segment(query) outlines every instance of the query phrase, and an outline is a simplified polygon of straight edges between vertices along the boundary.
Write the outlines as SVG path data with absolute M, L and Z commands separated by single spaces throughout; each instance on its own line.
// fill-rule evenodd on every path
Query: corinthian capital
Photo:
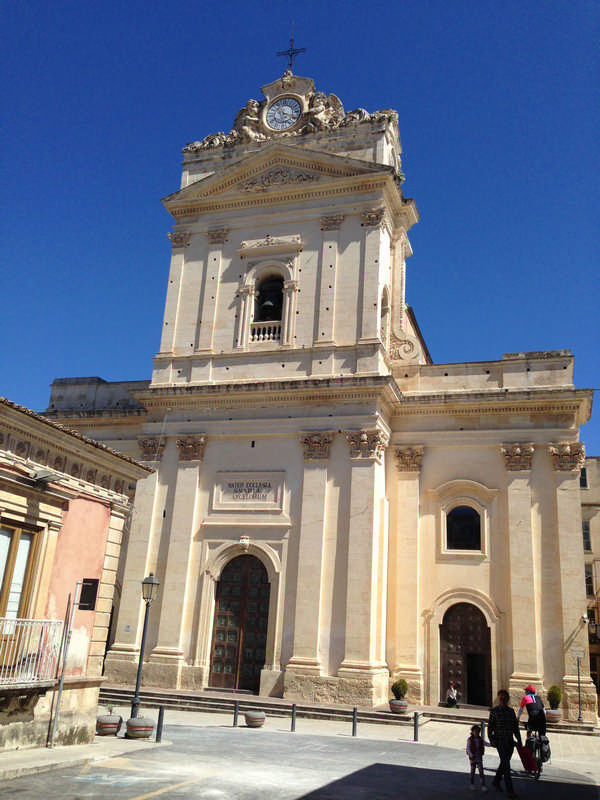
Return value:
M 138 439 L 138 443 L 141 453 L 141 460 L 146 461 L 159 461 L 162 457 L 165 446 L 165 440 L 160 437 L 142 437 Z
M 303 448 L 304 460 L 323 460 L 329 458 L 331 444 L 333 440 L 333 432 L 315 432 L 301 435 L 301 441 Z
M 207 438 L 205 435 L 197 435 L 184 437 L 177 439 L 176 443 L 179 453 L 179 459 L 182 461 L 203 461 L 204 454 Z
M 585 459 L 585 448 L 583 443 L 579 442 L 566 443 L 549 444 L 548 451 L 552 459 L 553 465 L 553 469 L 559 471 L 578 471 L 583 467 Z
M 340 229 L 344 219 L 344 214 L 333 214 L 331 215 L 326 215 L 321 217 L 321 230 L 325 231 L 336 230 Z
M 501 448 L 505 463 L 505 468 L 509 471 L 530 470 L 532 465 L 532 460 L 534 452 L 534 447 L 532 443 L 516 443 L 504 445 Z
M 420 472 L 424 453 L 424 448 L 421 446 L 413 446 L 409 447 L 403 447 L 395 449 L 396 462 L 397 468 L 399 472 Z
M 206 233 L 206 235 L 210 244 L 221 244 L 226 241 L 229 230 L 229 226 L 221 226 L 215 228 L 209 229 Z
M 389 438 L 382 430 L 370 430 L 368 431 L 345 431 L 345 436 L 350 448 L 350 457 L 354 460 L 359 459 L 376 460 L 381 463 Z
M 379 227 L 383 220 L 385 212 L 385 208 L 378 208 L 376 209 L 366 209 L 361 212 L 362 224 L 366 227 Z
M 173 249 L 180 247 L 188 246 L 192 234 L 188 231 L 174 231 L 167 234 L 170 241 Z

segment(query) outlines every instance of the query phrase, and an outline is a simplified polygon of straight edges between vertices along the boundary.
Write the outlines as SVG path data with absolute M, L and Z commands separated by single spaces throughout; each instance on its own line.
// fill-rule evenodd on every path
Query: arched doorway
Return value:
M 242 555 L 231 560 L 223 569 L 216 591 L 209 685 L 213 687 L 258 691 L 260 684 L 260 673 L 264 666 L 270 590 L 267 572 L 260 560 L 251 555 Z
M 463 703 L 475 705 L 491 705 L 491 648 L 490 631 L 483 613 L 473 605 L 468 603 L 459 603 L 454 605 L 445 613 L 440 629 L 441 698 L 445 699 L 447 689 L 450 681 L 454 681 L 459 687 L 460 698 Z

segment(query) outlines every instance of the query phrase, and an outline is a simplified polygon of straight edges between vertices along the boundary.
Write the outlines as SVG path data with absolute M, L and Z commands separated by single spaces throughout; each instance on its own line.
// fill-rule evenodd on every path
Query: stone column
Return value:
M 326 523 L 327 467 L 333 432 L 318 432 L 301 435 L 304 457 L 304 469 L 302 495 L 302 515 L 299 534 L 297 593 L 295 610 L 293 655 L 288 664 L 285 677 L 286 697 L 311 697 L 311 690 L 303 685 L 311 682 L 305 680 L 305 676 L 320 676 L 322 671 L 319 649 L 325 527 Z
M 550 444 L 548 450 L 554 470 L 556 490 L 555 494 L 556 524 L 561 600 L 560 606 L 562 618 L 555 621 L 562 630 L 564 672 L 563 679 L 563 704 L 569 719 L 576 720 L 579 713 L 577 667 L 576 652 L 581 653 L 580 668 L 582 716 L 584 721 L 597 723 L 597 698 L 594 685 L 589 674 L 589 644 L 587 627 L 581 618 L 587 608 L 581 538 L 581 506 L 579 488 L 579 471 L 584 464 L 585 454 L 584 446 L 581 442 Z
M 345 693 L 358 704 L 374 705 L 388 700 L 388 672 L 384 660 L 387 561 L 387 535 L 383 511 L 385 481 L 383 459 L 389 436 L 383 430 L 346 431 L 345 435 L 350 447 L 351 471 L 346 597 L 345 656 L 337 676 L 346 683 Z
M 361 215 L 364 232 L 364 242 L 361 275 L 362 296 L 360 306 L 360 341 L 373 341 L 378 339 L 379 333 L 378 297 L 379 283 L 375 276 L 379 274 L 378 260 L 380 256 L 380 230 L 384 217 L 384 208 L 364 210 Z
M 339 232 L 344 218 L 344 214 L 332 214 L 321 217 L 321 229 L 323 233 L 323 239 L 321 253 L 320 276 L 317 312 L 318 316 L 317 329 L 315 336 L 315 344 L 333 344 L 335 336 L 334 325 L 335 300 L 339 236 Z
M 174 349 L 177 313 L 180 300 L 181 288 L 185 258 L 184 248 L 188 246 L 192 233 L 185 231 L 176 231 L 168 234 L 172 247 L 172 253 L 163 324 L 160 348 L 160 353 L 171 353 Z
M 281 340 L 281 345 L 292 345 L 295 326 L 296 297 L 298 289 L 298 282 L 294 280 L 289 280 L 284 282 L 283 287 L 283 299 Z
M 163 581 L 160 591 L 163 598 L 156 646 L 152 651 L 147 671 L 149 679 L 157 686 L 179 687 L 181 670 L 185 656 L 184 647 L 187 631 L 187 622 L 186 618 L 189 592 L 189 563 L 195 525 L 195 514 L 199 481 L 199 465 L 203 458 L 206 441 L 205 435 L 180 437 L 176 442 L 179 453 L 179 458 L 167 555 Z
M 238 333 L 238 338 L 235 347 L 243 349 L 248 348 L 250 333 L 250 325 L 253 318 L 253 306 L 256 295 L 254 284 L 241 287 L 238 291 L 238 295 L 240 299 L 240 311 Z
M 419 480 L 424 450 L 423 446 L 402 446 L 395 449 L 395 465 L 397 473 L 393 478 L 395 503 L 391 522 L 389 548 L 387 626 L 387 660 L 392 679 L 402 677 L 409 682 L 409 696 L 413 702 L 422 703 L 424 690 L 423 667 L 419 654 L 422 650 L 419 588 L 420 583 L 419 544 Z
M 216 318 L 220 285 L 222 262 L 222 245 L 227 241 L 228 227 L 224 226 L 207 231 L 208 247 L 203 294 L 201 298 L 200 307 L 198 345 L 198 352 L 211 353 L 213 348 Z
M 512 696 L 520 696 L 525 685 L 532 683 L 537 686 L 541 685 L 543 673 L 543 662 L 541 632 L 541 614 L 540 559 L 539 548 L 535 546 L 532 522 L 532 499 L 531 474 L 534 446 L 530 443 L 506 444 L 501 448 L 507 474 L 507 512 L 509 561 L 508 568 L 511 602 L 510 633 L 513 660 L 508 689 Z

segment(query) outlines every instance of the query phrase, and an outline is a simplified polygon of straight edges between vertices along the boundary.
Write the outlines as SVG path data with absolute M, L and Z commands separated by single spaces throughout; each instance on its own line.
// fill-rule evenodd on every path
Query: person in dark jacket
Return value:
M 515 740 L 521 747 L 522 741 L 519 726 L 515 712 L 509 705 L 510 695 L 503 689 L 498 692 L 498 705 L 493 708 L 489 716 L 488 727 L 490 744 L 497 748 L 500 761 L 499 766 L 492 784 L 497 790 L 502 791 L 501 780 L 504 776 L 508 798 L 513 798 L 517 796 L 513 789 L 510 767 L 510 761 L 514 750 Z
M 526 727 L 528 731 L 537 731 L 542 735 L 546 735 L 546 718 L 544 706 L 542 700 L 536 693 L 535 687 L 530 684 L 525 688 L 524 693 L 517 715 L 517 719 L 519 720 L 524 709 L 527 710 L 528 717 Z

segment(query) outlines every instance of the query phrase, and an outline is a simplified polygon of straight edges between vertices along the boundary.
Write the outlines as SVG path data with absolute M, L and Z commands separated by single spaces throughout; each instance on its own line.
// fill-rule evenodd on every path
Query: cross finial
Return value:
M 288 49 L 284 51 L 280 51 L 275 54 L 278 56 L 288 56 L 288 68 L 291 70 L 293 66 L 293 61 L 297 55 L 306 52 L 306 48 L 294 48 L 294 29 L 292 25 L 292 30 Z

